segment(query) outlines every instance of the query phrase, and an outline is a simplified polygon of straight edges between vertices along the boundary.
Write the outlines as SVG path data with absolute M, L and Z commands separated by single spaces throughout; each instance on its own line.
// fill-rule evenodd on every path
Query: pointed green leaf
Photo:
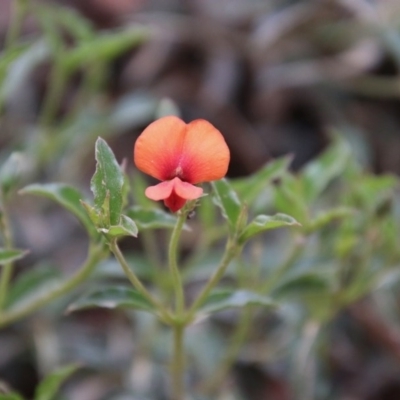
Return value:
M 134 206 L 127 211 L 127 215 L 134 220 L 140 230 L 145 229 L 153 229 L 168 228 L 173 229 L 176 224 L 177 218 L 174 214 L 166 212 L 160 209 L 154 208 L 150 208 L 139 206 Z M 188 230 L 188 227 L 185 223 L 184 229 Z
M 55 7 L 49 11 L 53 11 L 51 15 L 52 17 L 57 19 L 65 28 L 69 33 L 75 37 L 77 41 L 83 41 L 92 39 L 96 37 L 96 33 L 94 28 L 89 20 L 81 15 L 79 12 L 71 8 L 61 7 Z
M 308 208 L 304 196 L 301 183 L 297 178 L 290 174 L 286 174 L 282 179 L 278 185 L 274 186 L 275 207 L 281 212 L 292 215 L 299 223 L 304 224 L 308 221 Z
M 50 266 L 43 266 L 38 268 L 36 267 L 18 276 L 17 280 L 12 285 L 7 295 L 6 304 L 6 308 L 11 308 L 21 303 L 29 303 L 32 298 L 36 297 L 40 294 L 47 292 L 52 287 L 60 282 L 60 274 L 58 269 Z
M 138 233 L 138 228 L 135 222 L 129 217 L 125 215 L 121 215 L 120 226 L 122 226 L 124 229 L 130 236 L 137 237 Z
M 345 169 L 351 155 L 351 149 L 347 142 L 341 137 L 338 134 L 334 139 L 333 143 L 316 159 L 308 163 L 302 170 L 301 177 L 304 189 L 304 194 L 308 202 L 316 199 L 334 178 L 338 177 Z
M 49 47 L 47 42 L 45 39 L 41 39 L 35 42 L 29 42 L 22 45 L 13 46 L 5 52 L 1 53 L 0 64 L 0 102 L 7 100 L 16 92 L 19 90 L 23 90 L 23 87 L 26 83 L 29 76 L 38 65 L 49 59 Z
M 94 207 L 93 207 L 89 204 L 83 201 L 81 201 L 81 204 L 86 212 L 88 216 L 91 221 L 95 226 L 99 226 L 100 225 L 101 217 Z
M 80 191 L 75 188 L 74 187 L 59 183 L 49 183 L 47 184 L 32 184 L 20 190 L 20 194 L 31 194 L 46 197 L 56 202 L 76 216 L 80 222 L 81 222 L 92 237 L 96 236 L 96 232 L 92 222 L 83 208 L 81 201 L 83 197 Z
M 45 377 L 39 385 L 36 390 L 34 400 L 54 400 L 55 396 L 59 390 L 64 381 L 68 379 L 80 366 L 76 364 L 71 364 L 59 369 Z
M 354 214 L 355 210 L 347 207 L 337 207 L 321 213 L 314 218 L 310 223 L 306 225 L 306 231 L 310 233 L 322 228 L 327 225 L 333 221 L 338 219 L 342 219 L 350 216 Z
M 353 201 L 356 206 L 361 206 L 366 211 L 372 212 L 378 209 L 393 197 L 394 189 L 398 183 L 398 178 L 393 175 L 386 174 L 378 176 L 372 175 L 364 175 L 356 182 L 354 182 L 354 186 Z
M 121 215 L 120 225 L 111 226 L 108 228 L 100 228 L 99 231 L 104 233 L 109 237 L 119 237 L 130 236 L 137 237 L 138 233 L 138 229 L 134 221 L 130 218 L 124 215 Z
M 276 286 L 273 291 L 273 298 L 284 298 L 303 297 L 313 295 L 323 294 L 329 292 L 331 285 L 329 276 L 318 273 L 310 272 L 288 278 Z
M 20 152 L 13 152 L 6 160 L 3 164 L 0 169 L 0 188 L 3 194 L 5 195 L 12 189 L 17 186 L 22 179 L 32 170 L 32 161 L 27 154 Z
M 96 148 L 95 155 L 97 163 L 96 171 L 91 181 L 91 189 L 94 195 L 94 204 L 96 209 L 99 213 L 103 212 L 103 208 L 108 196 L 109 196 L 109 216 L 105 215 L 109 218 L 109 225 L 118 225 L 119 223 L 122 208 L 123 198 L 123 192 L 124 178 L 120 167 L 116 160 L 112 151 L 106 142 L 99 137 L 96 142 Z
M 262 306 L 272 308 L 277 305 L 268 297 L 246 290 L 236 290 L 224 289 L 222 290 L 218 290 L 210 294 L 203 304 L 199 309 L 199 313 L 211 314 L 230 308 L 238 308 L 253 305 Z
M 79 299 L 68 307 L 67 312 L 71 312 L 79 310 L 97 307 L 112 309 L 119 308 L 124 308 L 135 309 L 155 313 L 156 310 L 152 304 L 141 294 L 135 290 L 124 286 L 113 286 L 111 287 L 107 287 L 90 292 Z
M 236 193 L 231 186 L 227 179 L 220 179 L 222 180 L 211 182 L 211 183 L 215 197 L 214 197 L 216 205 L 221 209 L 223 217 L 228 220 L 231 229 L 234 230 L 237 224 L 241 213 L 242 205 Z
M 244 229 L 239 238 L 240 244 L 245 242 L 254 236 L 266 231 L 283 227 L 292 226 L 301 226 L 293 217 L 283 214 L 279 213 L 273 216 L 261 215 L 258 216 Z
M 281 177 L 287 170 L 293 158 L 292 156 L 286 156 L 269 162 L 257 172 L 247 177 L 232 180 L 232 185 L 239 195 L 242 201 L 252 204 L 257 197 L 273 180 Z
M 4 265 L 18 260 L 24 257 L 24 256 L 29 252 L 25 250 L 13 249 L 8 249 L 0 248 L 0 265 Z
M 98 34 L 91 40 L 86 40 L 77 46 L 73 47 L 63 55 L 63 61 L 66 71 L 70 72 L 84 65 L 95 62 L 108 61 L 116 57 L 125 51 L 126 51 L 143 42 L 148 36 L 149 30 L 140 26 L 138 27 L 132 27 L 122 31 L 118 31 L 110 33 Z

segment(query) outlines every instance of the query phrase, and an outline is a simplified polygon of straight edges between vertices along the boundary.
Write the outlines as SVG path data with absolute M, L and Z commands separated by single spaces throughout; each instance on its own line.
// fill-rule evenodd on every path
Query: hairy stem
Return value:
M 241 249 L 242 248 L 235 243 L 230 238 L 227 243 L 224 255 L 218 267 L 193 303 L 188 312 L 185 319 L 189 324 L 192 320 L 197 310 L 202 304 L 208 296 L 213 288 L 216 286 L 223 276 L 232 259 L 240 253 Z
M 13 249 L 13 241 L 12 237 L 11 226 L 7 213 L 5 206 L 5 200 L 3 195 L 1 193 L 0 200 L 0 229 L 3 236 L 4 248 L 9 249 Z M 12 275 L 13 263 L 7 263 L 1 268 L 0 289 L 0 315 L 2 312 L 7 296 L 8 290 Z
M 175 226 L 170 239 L 168 255 L 169 265 L 171 275 L 173 279 L 174 288 L 175 292 L 176 308 L 177 314 L 180 315 L 183 313 L 185 305 L 184 298 L 184 293 L 182 279 L 178 266 L 177 262 L 178 254 L 178 247 L 179 241 L 183 227 L 187 216 L 187 212 L 181 211 L 179 215 Z
M 173 349 L 172 372 L 172 400 L 184 400 L 184 367 L 185 362 L 184 343 L 184 336 L 185 326 L 181 324 L 175 324 L 173 327 L 174 344 Z
M 172 320 L 172 318 L 168 310 L 166 310 L 159 300 L 154 297 L 146 288 L 139 279 L 129 266 L 118 245 L 115 239 L 110 244 L 110 249 L 120 264 L 131 284 L 158 310 L 160 316 L 163 321 L 170 324 Z

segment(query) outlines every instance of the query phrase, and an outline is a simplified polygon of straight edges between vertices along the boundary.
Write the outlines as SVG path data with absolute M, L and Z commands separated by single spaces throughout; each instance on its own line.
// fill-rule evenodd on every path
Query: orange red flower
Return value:
M 150 124 L 142 133 L 137 140 L 134 147 L 134 161 L 138 169 L 162 182 L 154 186 L 148 187 L 145 193 L 148 198 L 156 201 L 163 200 L 165 204 L 173 213 L 184 207 L 186 201 L 199 198 L 203 194 L 203 189 L 195 185 L 204 182 L 221 179 L 225 176 L 229 165 L 230 155 L 228 147 L 221 133 L 210 123 L 201 119 L 193 121 L 187 124 L 176 116 L 168 116 L 159 119 Z

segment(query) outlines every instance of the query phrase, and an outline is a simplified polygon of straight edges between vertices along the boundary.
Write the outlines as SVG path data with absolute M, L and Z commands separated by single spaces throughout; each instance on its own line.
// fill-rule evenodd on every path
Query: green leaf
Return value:
M 355 207 L 361 207 L 366 211 L 374 212 L 378 209 L 394 196 L 394 189 L 398 183 L 398 179 L 393 175 L 388 174 L 379 176 L 371 175 L 365 175 L 356 182 L 354 184 L 353 202 Z
M 81 200 L 81 204 L 83 207 L 92 223 L 96 226 L 98 226 L 101 224 L 101 220 L 100 216 L 94 207 L 87 203 Z
M 338 177 L 345 169 L 351 155 L 351 150 L 349 144 L 341 137 L 338 135 L 334 137 L 333 142 L 323 154 L 316 159 L 308 163 L 303 169 L 301 174 L 301 178 L 304 190 L 304 194 L 308 202 L 315 200 L 334 178 Z
M 232 185 L 239 195 L 242 201 L 252 204 L 260 193 L 275 179 L 282 177 L 287 170 L 293 158 L 292 156 L 286 156 L 269 162 L 257 172 L 248 177 L 236 179 L 232 180 Z
M 238 308 L 253 305 L 263 306 L 271 308 L 277 305 L 268 297 L 246 290 L 237 290 L 223 289 L 211 293 L 199 309 L 199 313 L 211 314 L 230 308 Z
M 111 226 L 108 228 L 100 228 L 99 231 L 105 234 L 110 237 L 119 237 L 130 236 L 137 237 L 138 233 L 138 229 L 134 221 L 130 218 L 124 215 L 121 215 L 120 224 L 118 225 Z
M 67 51 L 63 56 L 63 64 L 67 72 L 72 72 L 83 65 L 87 65 L 95 62 L 108 61 L 113 59 L 125 51 L 126 51 L 143 42 L 148 36 L 149 30 L 142 27 L 135 27 L 122 31 L 102 34 L 98 34 L 91 40 L 86 40 L 83 42 Z
M 30 302 L 33 297 L 37 297 L 38 294 L 47 292 L 56 283 L 60 283 L 60 274 L 57 268 L 49 266 L 43 266 L 38 268 L 36 267 L 20 275 L 10 288 L 6 301 L 6 307 L 11 308 L 21 302 L 26 303 Z
M 4 195 L 5 195 L 12 189 L 32 170 L 32 162 L 26 154 L 19 152 L 13 152 L 6 160 L 3 164 L 0 169 L 0 188 Z
M 35 67 L 49 59 L 49 47 L 45 39 L 33 43 L 30 43 L 14 46 L 5 53 L 3 53 L 0 62 L 0 102 L 9 99 L 14 93 L 23 88 Z
M 0 400 L 24 400 L 23 397 L 16 393 L 9 393 L 5 394 L 0 394 Z
M 84 226 L 92 238 L 93 237 L 97 236 L 93 224 L 84 209 L 83 209 L 81 200 L 83 196 L 80 191 L 75 188 L 74 187 L 59 183 L 49 183 L 47 184 L 32 184 L 20 190 L 20 194 L 31 194 L 45 197 L 54 201 L 75 215 Z
M 44 378 L 37 388 L 34 399 L 37 400 L 53 400 L 58 391 L 59 391 L 60 387 L 80 366 L 76 364 L 70 364 L 53 372 Z
M 227 179 L 222 179 L 218 181 L 211 182 L 215 197 L 214 197 L 216 205 L 221 209 L 223 217 L 228 220 L 231 229 L 235 231 L 242 209 L 242 205 L 236 193 L 231 186 Z
M 290 226 L 301 226 L 293 217 L 283 214 L 279 213 L 273 216 L 260 215 L 255 218 L 243 231 L 239 237 L 239 243 L 244 243 L 245 242 L 254 236 L 266 231 L 283 227 Z
M 153 313 L 157 311 L 154 307 L 144 296 L 134 289 L 122 286 L 113 286 L 111 287 L 107 287 L 90 292 L 79 299 L 68 307 L 67 312 L 73 312 L 79 310 L 97 307 L 105 308 L 109 309 L 122 308 L 136 309 Z
M 323 294 L 329 291 L 331 286 L 329 278 L 330 277 L 325 274 L 309 272 L 300 275 L 289 277 L 279 284 L 273 289 L 273 298 L 285 298 L 302 297 L 306 296 Z
M 135 221 L 137 225 L 140 230 L 147 229 L 153 229 L 168 228 L 173 229 L 175 226 L 177 218 L 174 214 L 168 213 L 160 209 L 144 207 L 140 206 L 134 206 L 127 211 L 127 215 Z M 188 227 L 185 223 L 184 229 L 188 230 Z
M 308 224 L 306 226 L 306 231 L 310 233 L 322 228 L 327 225 L 333 221 L 338 219 L 342 219 L 350 216 L 354 214 L 355 210 L 347 207 L 339 207 L 341 206 L 323 212 L 318 215 Z
M 14 249 L 8 249 L 0 248 L 0 265 L 3 265 L 14 262 L 24 257 L 28 252 L 29 251 L 24 250 Z
M 302 188 L 301 183 L 298 179 L 290 174 L 285 174 L 285 175 L 280 182 L 279 185 L 274 186 L 274 190 L 275 206 L 280 212 L 292 215 L 299 223 L 304 224 L 308 221 L 308 211 L 307 204 L 305 200 Z
M 113 225 L 119 225 L 123 199 L 123 192 L 124 178 L 120 167 L 118 164 L 112 151 L 106 142 L 99 137 L 96 142 L 96 150 L 95 155 L 97 163 L 96 171 L 91 181 L 91 189 L 94 195 L 94 205 L 99 214 L 105 212 L 105 217 L 110 220 L 106 222 L 106 227 Z M 103 206 L 109 199 L 109 210 L 103 210 Z
M 72 35 L 79 41 L 88 40 L 93 39 L 96 35 L 95 31 L 92 25 L 88 19 L 84 17 L 75 10 L 69 8 L 63 7 L 52 7 L 52 17 L 57 19 L 68 31 Z M 49 7 L 49 5 L 46 6 Z

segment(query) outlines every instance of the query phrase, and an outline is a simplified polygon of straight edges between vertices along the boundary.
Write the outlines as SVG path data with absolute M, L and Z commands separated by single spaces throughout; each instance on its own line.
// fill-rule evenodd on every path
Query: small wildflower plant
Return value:
M 126 163 L 118 160 L 105 140 L 98 138 L 95 144 L 96 169 L 89 185 L 94 199 L 87 200 L 77 188 L 61 183 L 31 184 L 20 190 L 19 194 L 41 196 L 54 201 L 74 215 L 87 232 L 89 243 L 87 259 L 76 273 L 50 285 L 49 276 L 33 279 L 32 272 L 12 281 L 13 264 L 27 254 L 27 250 L 15 248 L 7 212 L 8 196 L 17 185 L 20 159 L 13 154 L 0 171 L 2 200 L 1 225 L 4 246 L 0 249 L 1 278 L 0 283 L 0 327 L 5 327 L 26 317 L 60 298 L 70 298 L 66 314 L 94 308 L 119 309 L 148 313 L 162 327 L 170 332 L 167 366 L 170 378 L 165 390 L 169 398 L 175 400 L 189 399 L 195 392 L 213 398 L 247 340 L 255 320 L 263 313 L 285 314 L 289 309 L 298 316 L 298 346 L 312 348 L 324 328 L 339 311 L 377 288 L 400 256 L 392 237 L 399 231 L 389 207 L 398 180 L 390 176 L 375 177 L 364 173 L 352 156 L 349 145 L 338 137 L 334 137 L 331 146 L 317 159 L 295 174 L 288 170 L 292 157 L 284 157 L 271 161 L 253 175 L 238 179 L 226 179 L 230 156 L 223 134 L 207 121 L 199 120 L 187 123 L 174 116 L 166 116 L 152 122 L 133 143 L 134 175 L 127 173 Z M 194 390 L 187 381 L 194 368 L 191 363 L 202 346 L 188 347 L 192 328 L 228 308 L 238 313 L 237 329 L 220 345 L 223 350 L 215 360 L 215 370 L 202 372 L 202 381 Z M 38 387 L 35 400 L 52 398 L 65 380 L 80 367 L 75 362 L 46 377 Z M 148 270 L 144 275 L 119 246 L 128 237 L 144 241 Z M 314 362 L 314 349 L 302 360 L 294 362 L 294 390 L 303 395 L 314 390 L 303 383 L 309 381 L 308 370 L 300 366 Z M 116 260 L 123 275 L 123 279 L 97 281 L 96 268 L 111 257 Z M 183 258 L 180 245 L 186 234 L 195 229 L 200 230 L 198 240 L 189 251 L 189 257 Z M 337 192 L 337 203 L 320 202 L 322 194 L 329 190 Z M 319 260 L 332 254 L 329 262 L 308 262 L 307 266 L 300 265 L 304 257 Z M 360 250 L 367 244 L 377 256 L 373 261 Z M 161 182 L 146 188 L 147 180 L 138 170 Z M 166 231 L 168 244 L 157 241 L 158 231 Z M 21 400 L 21 396 L 10 391 L 3 400 Z M 205 263 L 206 253 L 216 251 L 218 256 Z M 265 238 L 279 238 L 279 244 L 267 244 Z M 355 260 L 361 266 L 356 269 L 350 267 Z M 187 291 L 190 284 L 196 284 L 196 290 Z M 82 289 L 79 297 L 74 293 L 77 288 Z M 267 232 L 278 230 L 276 237 Z M 369 212 L 358 213 L 359 207 Z M 200 273 L 200 284 L 196 277 Z
M 96 144 L 97 169 L 92 181 L 92 189 L 94 196 L 94 205 L 84 204 L 90 218 L 104 242 L 119 262 L 132 286 L 129 290 L 121 288 L 109 288 L 105 292 L 90 294 L 70 306 L 70 310 L 77 310 L 94 304 L 92 299 L 101 297 L 100 305 L 113 303 L 115 307 L 124 303 L 141 305 L 137 308 L 153 313 L 165 324 L 170 326 L 173 332 L 173 354 L 171 362 L 171 397 L 180 400 L 185 398 L 184 377 L 186 366 L 184 346 L 185 330 L 205 313 L 209 314 L 228 308 L 244 307 L 249 305 L 274 306 L 272 299 L 257 292 L 228 290 L 223 293 L 214 292 L 232 261 L 240 255 L 247 240 L 266 230 L 287 226 L 299 226 L 295 219 L 283 213 L 275 216 L 258 215 L 255 222 L 248 223 L 247 207 L 241 203 L 227 181 L 214 182 L 225 177 L 229 162 L 229 150 L 221 133 L 207 121 L 199 120 L 186 124 L 175 116 L 166 116 L 150 124 L 138 138 L 134 148 L 134 160 L 137 168 L 163 182 L 145 189 L 145 195 L 152 200 L 163 200 L 166 207 L 176 215 L 176 221 L 170 237 L 167 262 L 169 273 L 168 279 L 173 286 L 173 301 L 167 302 L 144 285 L 127 262 L 118 245 L 118 240 L 125 236 L 137 236 L 139 231 L 134 219 L 123 213 L 125 178 L 111 150 L 103 140 L 99 139 Z M 202 188 L 194 184 L 213 182 L 217 203 L 229 225 L 227 242 L 221 260 L 194 300 L 189 305 L 185 297 L 185 284 L 179 264 L 179 240 L 190 213 L 201 207 Z

